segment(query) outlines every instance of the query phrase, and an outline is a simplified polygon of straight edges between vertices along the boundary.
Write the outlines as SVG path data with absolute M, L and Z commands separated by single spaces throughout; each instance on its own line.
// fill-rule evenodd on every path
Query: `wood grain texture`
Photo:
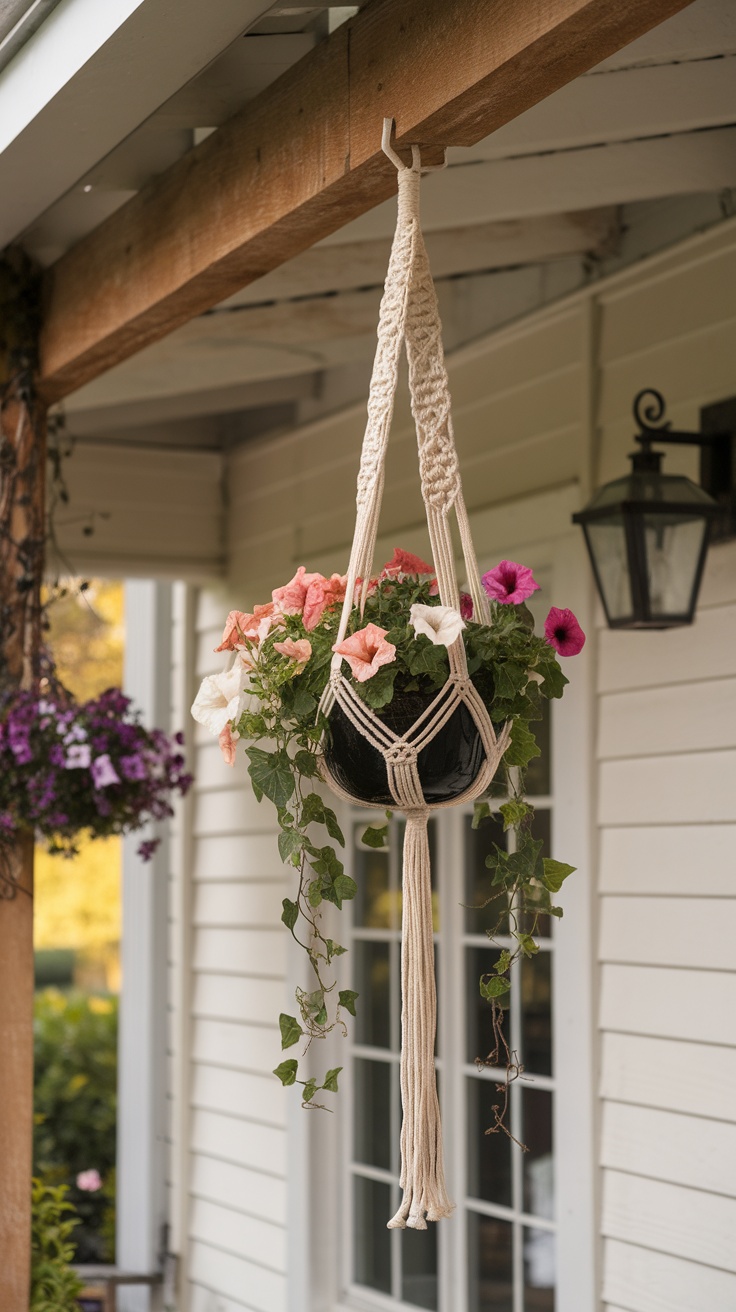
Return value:
M 542 6 L 520 6 L 513 0 L 375 0 L 350 23 L 343 26 L 209 138 L 145 188 L 55 264 L 47 276 L 41 371 L 45 396 L 55 401 L 287 260 L 392 194 L 396 188 L 395 171 L 379 150 L 383 116 L 395 116 L 399 141 L 463 145 L 477 141 L 685 6 L 686 0 L 551 0 Z

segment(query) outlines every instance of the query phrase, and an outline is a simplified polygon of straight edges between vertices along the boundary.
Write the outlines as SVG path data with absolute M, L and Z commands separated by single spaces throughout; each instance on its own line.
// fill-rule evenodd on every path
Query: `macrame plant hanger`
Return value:
M 385 760 L 390 793 L 406 818 L 403 858 L 401 1091 L 403 1111 L 401 1138 L 401 1205 L 388 1226 L 422 1229 L 453 1211 L 445 1186 L 442 1138 L 434 1062 L 436 1006 L 428 817 L 432 809 L 473 800 L 487 790 L 509 742 L 509 725 L 496 734 L 484 704 L 469 677 L 462 633 L 448 649 L 450 673 L 446 684 L 405 735 L 394 733 L 360 698 L 341 672 L 342 658 L 336 653 L 321 708 L 328 718 L 336 703 L 361 735 Z M 337 644 L 344 639 L 358 588 L 361 612 L 371 577 L 384 480 L 385 461 L 402 345 L 406 348 L 412 411 L 417 433 L 421 485 L 441 605 L 459 610 L 460 600 L 449 518 L 454 511 L 459 530 L 466 578 L 477 622 L 490 624 L 489 603 L 482 589 L 463 496 L 454 439 L 437 301 L 419 221 L 421 165 L 419 149 L 412 145 L 412 165 L 407 167 L 391 147 L 392 119 L 384 120 L 383 149 L 398 169 L 398 218 L 379 317 L 378 338 L 358 480 L 356 523 Z M 419 755 L 464 703 L 482 740 L 482 761 L 473 783 L 451 801 L 427 804 L 418 771 Z M 324 773 L 332 789 L 345 800 L 367 805 L 345 790 L 325 762 Z

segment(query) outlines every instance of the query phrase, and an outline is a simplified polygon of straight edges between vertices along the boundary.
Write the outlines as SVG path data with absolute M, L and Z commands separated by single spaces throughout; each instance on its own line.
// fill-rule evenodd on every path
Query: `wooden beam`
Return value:
M 360 215 L 396 191 L 396 174 L 379 149 L 383 116 L 396 118 L 398 143 L 420 142 L 423 146 L 472 145 L 686 5 L 688 0 L 545 0 L 545 4 L 521 5 L 515 0 L 374 0 L 349 23 L 344 25 L 219 130 L 143 190 L 55 264 L 47 275 L 45 319 L 41 342 L 41 384 L 49 401 L 62 397 Z

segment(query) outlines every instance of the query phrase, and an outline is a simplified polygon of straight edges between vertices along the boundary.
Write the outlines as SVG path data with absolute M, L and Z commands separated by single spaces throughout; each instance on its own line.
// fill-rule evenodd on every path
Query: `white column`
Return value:
M 148 1273 L 158 1269 L 165 1208 L 166 1112 L 165 1094 L 168 864 L 166 828 L 163 824 L 127 837 L 123 843 L 122 987 L 120 1005 L 117 1166 L 117 1265 Z M 126 581 L 125 592 L 126 649 L 124 685 L 148 727 L 170 728 L 171 585 L 148 580 Z M 149 1290 L 132 1287 L 118 1291 L 118 1312 L 147 1312 L 152 1305 Z M 151 862 L 143 863 L 135 852 L 142 839 L 160 835 L 163 841 Z

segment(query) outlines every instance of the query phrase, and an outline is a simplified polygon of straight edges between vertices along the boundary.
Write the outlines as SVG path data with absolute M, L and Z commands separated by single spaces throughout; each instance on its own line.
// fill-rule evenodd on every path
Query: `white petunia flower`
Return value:
M 250 679 L 250 671 L 239 661 L 230 669 L 204 679 L 191 709 L 191 714 L 196 721 L 202 724 L 215 736 L 219 736 L 227 723 L 238 720 L 242 714 L 248 700 L 247 691 Z
M 450 646 L 458 637 L 460 633 L 466 626 L 459 612 L 450 607 L 413 604 L 410 610 L 410 622 L 416 633 L 425 635 L 435 644 Z

